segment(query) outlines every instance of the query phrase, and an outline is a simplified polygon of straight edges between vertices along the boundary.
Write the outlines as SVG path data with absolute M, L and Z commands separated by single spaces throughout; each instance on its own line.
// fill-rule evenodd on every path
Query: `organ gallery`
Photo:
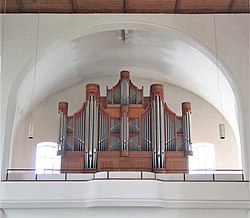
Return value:
M 86 85 L 86 99 L 81 108 L 72 115 L 68 115 L 68 102 L 60 102 L 58 109 L 60 123 L 58 144 L 59 148 L 58 153 L 61 157 L 61 168 L 70 171 L 94 172 L 112 170 L 134 170 L 160 172 L 166 172 L 183 171 L 188 170 L 188 156 L 192 155 L 191 142 L 191 103 L 187 102 L 182 102 L 182 114 L 178 115 L 169 109 L 164 99 L 164 86 L 160 84 L 151 84 L 149 96 L 144 96 L 143 88 L 137 88 L 132 82 L 128 71 L 122 71 L 120 74 L 120 79 L 114 87 L 106 89 L 106 96 L 100 96 L 100 88 L 98 84 L 91 83 Z

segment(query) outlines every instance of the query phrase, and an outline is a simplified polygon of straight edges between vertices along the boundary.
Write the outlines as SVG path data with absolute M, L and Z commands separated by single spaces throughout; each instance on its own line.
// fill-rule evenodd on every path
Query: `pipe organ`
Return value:
M 164 100 L 164 87 L 160 84 L 153 84 L 150 88 L 150 96 L 143 96 L 143 87 L 140 89 L 135 86 L 130 79 L 128 71 L 121 71 L 120 80 L 114 87 L 106 89 L 106 96 L 100 96 L 99 84 L 88 84 L 86 87 L 86 99 L 81 108 L 71 116 L 68 115 L 68 102 L 60 102 L 58 107 L 59 121 L 58 155 L 61 155 L 61 168 L 69 171 L 80 170 L 84 172 L 92 172 L 110 170 L 141 170 L 157 172 L 176 172 L 188 170 L 188 156 L 192 155 L 191 142 L 191 103 L 187 102 L 182 103 L 182 114 L 180 117 L 170 110 Z

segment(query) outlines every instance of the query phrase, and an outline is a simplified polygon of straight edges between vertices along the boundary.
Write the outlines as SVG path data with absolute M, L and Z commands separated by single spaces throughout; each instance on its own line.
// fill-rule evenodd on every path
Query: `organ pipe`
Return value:
M 182 108 L 183 124 L 183 132 L 184 146 L 186 151 L 190 151 L 192 150 L 191 145 L 192 144 L 191 139 L 191 103 L 187 102 L 183 102 L 182 104 Z
M 66 148 L 66 142 L 67 124 L 68 107 L 68 103 L 66 102 L 59 102 L 58 108 L 59 120 L 59 129 L 58 146 L 58 150 L 65 150 Z
M 87 92 L 86 116 L 85 129 L 85 153 L 84 164 L 85 168 L 90 169 L 96 169 L 97 165 L 97 160 L 98 140 L 98 128 L 99 118 L 98 114 L 99 114 L 98 100 L 99 86 L 95 84 L 88 84 L 86 88 Z
M 152 143 L 153 149 L 152 147 L 153 157 L 153 168 L 156 169 L 160 169 L 165 168 L 165 135 L 164 114 L 164 108 L 162 100 L 163 92 L 163 86 L 159 84 L 153 84 L 155 85 L 151 85 L 151 97 L 152 103 L 151 114 L 152 126 L 151 124 L 152 138 Z
M 125 112 L 124 112 L 121 119 L 121 136 L 122 150 L 128 150 L 128 146 L 129 132 L 129 125 L 128 118 Z

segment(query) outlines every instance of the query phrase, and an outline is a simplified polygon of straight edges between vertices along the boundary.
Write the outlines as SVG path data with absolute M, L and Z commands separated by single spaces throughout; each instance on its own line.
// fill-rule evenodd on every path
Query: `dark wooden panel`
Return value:
M 136 0 L 129 0 L 127 6 L 127 11 L 131 13 L 137 12 L 140 13 L 160 13 L 169 12 L 173 13 L 175 9 L 175 6 L 176 0 Z
M 182 151 L 167 151 L 166 154 L 166 158 L 170 158 L 179 157 L 179 158 L 184 157 L 184 154 L 186 154 Z
M 249 7 L 249 1 L 247 0 L 235 0 L 232 8 L 232 12 L 241 12 L 245 11 L 243 12 L 248 12 L 249 14 L 250 10 L 249 12 L 250 5 Z
M 188 170 L 188 157 L 185 156 L 185 152 L 181 151 L 177 151 L 175 152 L 166 152 L 166 171 L 170 173 L 179 173 L 184 172 Z
M 68 158 L 72 158 L 83 157 L 84 155 L 84 151 L 66 151 L 65 156 L 70 157 Z
M 77 2 L 76 0 L 78 11 L 78 12 L 93 13 L 104 13 L 102 12 L 109 13 L 122 13 L 124 10 L 124 1 L 122 0 L 86 0 L 82 1 L 78 0 Z
M 67 13 L 72 12 L 72 5 L 70 4 L 37 4 L 23 4 L 23 8 L 26 13 L 32 12 L 34 11 L 44 13 Z
M 110 151 L 106 152 L 99 152 L 98 155 L 98 170 L 106 170 L 104 169 L 111 170 L 144 170 L 151 171 L 152 169 L 152 161 L 151 163 L 152 156 L 152 152 L 150 151 L 130 151 L 128 157 L 121 157 L 120 152 L 121 151 Z
M 46 13 L 195 13 L 193 14 L 200 13 L 244 13 L 249 12 L 249 0 L 221 0 L 217 1 L 205 0 L 44 0 L 40 0 L 40 8 L 39 5 L 39 0 L 20 0 L 20 6 L 17 0 L 7 0 L 6 3 L 7 3 L 6 12 L 9 13 L 39 13 L 37 12 Z M 0 5 L 1 13 L 3 13 L 4 7 L 4 0 L 0 0 Z
M 121 157 L 120 151 L 98 151 L 98 171 L 107 170 L 125 170 L 123 171 L 130 170 L 141 170 L 152 171 L 152 151 L 130 151 L 129 157 Z M 166 168 L 167 172 L 182 172 L 188 170 L 188 158 L 184 156 L 184 152 L 166 152 Z M 62 159 L 62 169 L 68 169 L 83 170 L 84 163 L 84 159 L 83 152 L 66 152 L 65 156 Z M 72 172 L 77 172 L 73 170 Z M 66 171 L 69 172 L 71 171 Z
M 11 1 L 7 1 L 6 4 L 6 12 L 11 13 L 16 12 L 14 13 L 19 12 L 17 13 L 21 12 L 20 8 L 17 1 L 15 0 L 9 0 Z M 5 2 L 2 0 L 0 5 L 1 11 L 2 12 L 4 11 L 5 7 Z
M 120 119 L 121 114 L 120 105 L 115 106 L 117 105 L 107 105 L 107 109 L 106 107 L 105 112 L 107 113 L 112 117 L 119 117 Z
M 189 11 L 196 11 L 197 13 L 201 11 L 205 11 L 203 12 L 209 11 L 213 12 L 214 11 L 227 11 L 231 0 L 210 1 L 198 0 L 181 0 L 179 4 L 179 11 L 184 11 L 182 12 Z
M 67 170 L 67 169 L 69 170 L 73 170 L 72 172 L 74 172 L 74 170 L 79 170 L 83 170 L 83 158 L 74 158 L 62 157 L 62 169 Z M 70 172 L 72 171 L 68 171 Z

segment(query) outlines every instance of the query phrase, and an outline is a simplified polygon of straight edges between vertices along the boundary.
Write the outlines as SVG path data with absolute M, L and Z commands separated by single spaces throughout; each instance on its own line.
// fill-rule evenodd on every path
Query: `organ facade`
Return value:
M 160 84 L 154 84 L 150 86 L 150 96 L 144 96 L 143 91 L 143 86 L 140 90 L 132 83 L 128 71 L 122 71 L 120 75 L 120 79 L 114 87 L 106 89 L 106 96 L 100 96 L 100 90 L 99 85 L 92 83 L 86 85 L 86 99 L 81 108 L 72 115 L 68 115 L 68 102 L 60 102 L 58 109 L 60 123 L 58 145 L 58 153 L 61 157 L 61 166 L 62 170 L 70 171 L 94 172 L 112 170 L 134 170 L 160 172 L 175 172 L 188 170 L 188 156 L 192 155 L 191 142 L 191 103 L 187 102 L 182 102 L 182 115 L 179 116 L 168 108 L 167 104 L 164 101 L 164 87 Z

